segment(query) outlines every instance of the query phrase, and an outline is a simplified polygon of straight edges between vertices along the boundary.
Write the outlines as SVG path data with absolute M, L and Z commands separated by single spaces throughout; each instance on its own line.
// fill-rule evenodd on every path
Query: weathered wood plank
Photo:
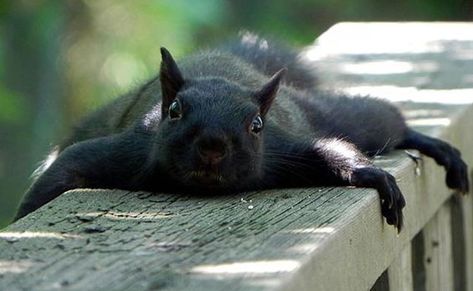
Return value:
M 419 165 L 420 175 L 416 175 L 416 166 L 402 151 L 375 159 L 377 163 L 395 175 L 407 201 L 404 230 L 399 236 L 394 229 L 383 222 L 377 194 L 373 190 L 340 188 L 317 188 L 261 191 L 231 196 L 201 197 L 102 190 L 79 190 L 68 192 L 49 204 L 0 232 L 0 289 L 17 290 L 85 289 L 104 290 L 154 289 L 183 290 L 367 290 L 406 248 L 412 239 L 452 195 L 444 183 L 444 171 L 428 158 Z M 456 57 L 459 47 L 465 52 L 473 48 L 473 24 L 454 25 L 424 24 L 425 28 L 443 32 L 427 34 L 418 39 L 406 36 L 420 24 L 389 24 L 389 43 L 372 36 L 376 26 L 386 27 L 380 24 L 341 24 L 328 31 L 310 51 L 318 52 L 323 87 L 355 92 L 372 85 L 374 94 L 380 93 L 379 85 L 416 88 L 402 95 L 406 100 L 423 101 L 427 93 L 446 96 L 458 87 L 466 90 L 470 83 L 464 76 L 473 73 L 473 67 L 458 65 Z M 405 102 L 400 104 L 417 128 L 450 141 L 459 147 L 468 163 L 473 164 L 471 129 L 473 125 L 473 106 Z M 393 59 L 410 64 L 405 72 L 376 74 L 346 69 L 348 65 L 380 64 Z M 383 51 L 395 43 L 404 52 L 376 54 L 371 51 L 332 51 L 332 47 L 349 48 L 353 42 Z M 471 246 L 472 222 L 465 220 L 465 229 Z M 459 30 L 463 36 L 461 44 L 446 35 L 458 35 Z M 467 198 L 469 206 L 465 206 L 465 216 L 471 215 L 471 199 Z M 426 61 L 435 63 L 434 69 L 424 70 Z M 473 102 L 473 97 L 459 98 L 455 101 Z M 352 32 L 347 39 L 347 29 Z M 393 69 L 387 64 L 384 69 Z
M 451 231 L 450 210 L 448 202 L 447 204 L 440 208 L 436 215 L 427 223 L 423 230 L 425 247 L 424 260 L 426 275 L 426 290 L 441 291 L 454 290 L 453 269 L 452 241 L 451 236 Z
M 346 212 L 354 211 L 376 195 L 361 196 L 362 190 L 354 190 L 349 194 L 329 189 L 314 193 L 312 189 L 286 192 L 276 192 L 269 198 L 269 192 L 253 193 L 242 196 L 248 203 L 241 202 L 240 197 L 215 197 L 210 199 L 164 195 L 155 196 L 144 193 L 111 192 L 107 191 L 73 191 L 59 197 L 56 203 L 67 204 L 68 209 L 46 208 L 17 223 L 0 236 L 6 240 L 0 251 L 0 257 L 4 260 L 23 263 L 34 277 L 12 276 L 6 273 L 2 281 L 3 286 L 32 286 L 47 289 L 58 284 L 67 284 L 75 288 L 86 288 L 92 279 L 97 289 L 115 286 L 138 287 L 142 284 L 167 284 L 177 290 L 184 287 L 194 290 L 222 287 L 238 290 L 251 287 L 263 287 L 279 283 L 284 275 L 298 267 L 308 251 L 317 247 L 317 241 L 322 242 L 330 233 L 330 226 L 323 232 L 323 226 L 338 220 Z M 117 286 L 109 280 L 93 280 L 101 278 L 123 278 Z M 380 215 L 373 210 L 372 219 L 381 225 Z M 156 278 L 156 282 L 141 282 L 141 278 Z M 61 279 L 43 281 L 44 277 Z M 323 213 L 316 209 L 325 209 Z M 27 229 L 31 232 L 23 233 Z M 33 249 L 34 253 L 27 252 Z
M 453 274 L 454 290 L 459 291 L 467 290 L 468 264 L 467 266 L 468 253 L 466 247 L 468 241 L 465 232 L 465 224 L 468 225 L 467 220 L 465 220 L 464 209 L 462 206 L 463 203 L 460 197 L 455 196 L 450 199 L 451 230 L 453 265 Z
M 472 228 L 473 220 L 473 200 L 471 195 L 466 198 L 462 204 L 463 210 L 464 231 L 465 239 L 465 262 L 466 268 L 465 272 L 466 276 L 466 290 L 473 291 L 473 226 Z M 473 180 L 473 176 L 469 179 Z
M 470 195 L 463 197 L 457 201 L 462 209 L 463 217 L 463 230 L 465 242 L 464 241 L 465 251 L 465 262 L 466 268 L 465 272 L 466 276 L 466 290 L 473 291 L 473 198 L 470 191 Z M 463 115 L 458 118 L 457 123 L 459 124 L 458 128 L 459 132 L 470 133 L 473 125 L 469 118 L 473 112 L 472 110 Z M 449 136 L 458 140 L 458 144 L 464 149 L 473 147 L 468 146 L 468 141 L 473 141 L 472 137 L 467 135 L 466 137 L 462 138 L 456 134 L 448 132 Z M 465 160 L 469 161 L 470 184 L 473 180 L 473 165 L 471 161 L 473 161 L 473 151 L 469 150 L 465 150 L 462 154 Z M 454 247 L 457 245 L 454 241 Z
M 389 290 L 394 290 L 413 291 L 412 265 L 411 256 L 412 258 L 411 246 L 409 243 L 398 255 L 394 260 L 388 269 L 388 274 Z

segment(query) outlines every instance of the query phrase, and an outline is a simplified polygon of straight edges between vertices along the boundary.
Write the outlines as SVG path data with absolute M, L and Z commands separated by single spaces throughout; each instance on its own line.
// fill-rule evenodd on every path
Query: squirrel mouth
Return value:
M 222 175 L 217 172 L 212 171 L 208 170 L 201 170 L 197 171 L 191 171 L 190 173 L 190 177 L 195 181 L 200 184 L 211 185 L 217 185 L 222 184 L 225 180 Z

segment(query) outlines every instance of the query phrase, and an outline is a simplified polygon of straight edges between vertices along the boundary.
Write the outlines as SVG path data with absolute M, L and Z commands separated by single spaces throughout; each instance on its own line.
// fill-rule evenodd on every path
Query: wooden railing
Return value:
M 395 175 L 407 201 L 404 230 L 399 234 L 381 218 L 378 194 L 374 190 L 347 188 L 317 188 L 261 191 L 221 197 L 199 197 L 106 190 L 76 190 L 65 193 L 44 207 L 4 229 L 0 234 L 0 290 L 235 290 L 459 290 L 473 290 L 473 204 L 471 196 L 459 197 L 446 187 L 444 170 L 427 158 L 417 165 L 402 150 L 376 159 L 376 163 Z M 473 166 L 473 106 L 473 60 L 473 24 L 437 23 L 342 23 L 333 27 L 305 52 L 305 57 L 316 61 L 321 87 L 394 99 L 404 111 L 411 125 L 424 132 L 448 140 L 459 148 L 468 164 Z

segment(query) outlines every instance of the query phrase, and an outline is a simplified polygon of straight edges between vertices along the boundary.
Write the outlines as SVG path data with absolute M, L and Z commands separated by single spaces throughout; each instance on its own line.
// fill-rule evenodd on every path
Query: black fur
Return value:
M 465 163 L 461 160 L 459 152 L 445 142 L 419 134 L 407 127 L 401 115 L 395 107 L 385 102 L 370 98 L 355 98 L 318 91 L 314 88 L 297 89 L 281 82 L 286 70 L 275 71 L 272 77 L 265 75 L 266 69 L 254 69 L 259 63 L 249 64 L 247 59 L 221 50 L 209 51 L 185 58 L 177 64 L 167 50 L 162 49 L 162 63 L 159 77 L 151 80 L 136 91 L 124 96 L 85 119 L 59 148 L 61 152 L 56 161 L 39 176 L 26 195 L 17 215 L 17 219 L 36 209 L 67 190 L 82 187 L 158 191 L 223 193 L 268 188 L 321 185 L 350 185 L 377 189 L 381 198 L 382 212 L 388 223 L 401 229 L 403 221 L 402 212 L 405 202 L 393 176 L 381 169 L 374 167 L 368 157 L 397 148 L 414 148 L 432 157 L 447 170 L 447 186 L 468 193 L 468 181 Z M 294 76 L 289 69 L 285 78 L 295 81 L 303 70 L 296 70 Z M 258 49 L 255 55 L 264 53 Z M 264 57 L 269 60 L 273 53 Z
M 315 87 L 317 83 L 317 79 L 314 73 L 315 67 L 313 63 L 304 62 L 300 59 L 298 51 L 290 48 L 285 45 L 274 40 L 269 40 L 258 36 L 250 32 L 241 32 L 239 39 L 233 39 L 220 47 L 219 50 L 229 52 L 236 56 L 243 59 L 247 63 L 252 65 L 254 69 L 266 75 L 273 75 L 282 68 L 286 68 L 290 72 L 284 80 L 284 83 L 298 89 L 311 89 Z

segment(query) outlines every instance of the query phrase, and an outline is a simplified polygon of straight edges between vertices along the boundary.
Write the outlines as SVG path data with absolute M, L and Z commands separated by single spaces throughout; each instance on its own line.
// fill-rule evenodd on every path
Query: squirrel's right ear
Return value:
M 162 93 L 162 108 L 163 112 L 167 111 L 168 107 L 175 98 L 177 93 L 184 83 L 184 80 L 180 71 L 177 65 L 172 56 L 166 48 L 161 47 L 161 52 L 162 60 L 160 70 L 160 78 Z
M 276 96 L 281 80 L 288 69 L 284 68 L 274 74 L 271 78 L 255 95 L 256 99 L 260 106 L 260 113 L 264 116 L 268 111 L 272 103 Z

